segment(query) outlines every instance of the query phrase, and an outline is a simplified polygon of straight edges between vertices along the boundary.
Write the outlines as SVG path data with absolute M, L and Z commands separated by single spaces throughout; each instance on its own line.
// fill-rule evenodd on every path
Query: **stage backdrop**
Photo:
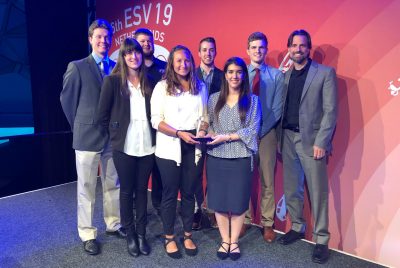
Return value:
M 398 30 L 400 9 L 400 1 L 386 0 L 377 1 L 373 0 L 323 1 L 314 0 L 302 1 L 217 1 L 213 0 L 191 1 L 115 1 L 97 0 L 97 17 L 110 20 L 115 30 L 111 52 L 116 52 L 124 38 L 131 36 L 138 27 L 146 27 L 153 31 L 156 45 L 156 56 L 166 59 L 169 49 L 180 43 L 190 48 L 198 64 L 198 40 L 210 35 L 217 39 L 217 66 L 221 68 L 225 60 L 232 56 L 240 56 L 249 62 L 246 52 L 248 35 L 255 31 L 263 31 L 269 38 L 268 64 L 279 67 L 287 52 L 286 44 L 289 33 L 302 27 L 311 33 L 313 44 L 311 55 L 317 62 L 334 67 L 338 74 L 339 114 L 334 141 L 333 155 L 329 159 L 329 207 L 331 240 L 329 246 L 387 265 L 400 267 L 399 249 L 400 241 L 399 177 L 400 171 L 400 133 L 399 128 L 400 97 L 398 93 L 400 89 L 400 35 Z M 278 203 L 276 228 L 287 232 L 289 224 L 285 219 L 285 208 L 282 196 L 282 168 L 279 162 L 276 172 L 276 199 Z M 311 239 L 312 220 L 309 203 L 305 203 L 305 213 L 308 221 L 307 239 Z M 257 204 L 258 194 L 255 190 L 252 203 Z M 259 213 L 256 213 L 255 222 L 259 222 Z

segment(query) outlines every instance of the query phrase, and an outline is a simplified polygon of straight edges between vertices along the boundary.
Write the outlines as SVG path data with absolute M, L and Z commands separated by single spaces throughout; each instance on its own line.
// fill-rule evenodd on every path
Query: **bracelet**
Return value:
M 204 129 L 199 129 L 199 133 L 200 131 L 204 131 L 206 136 L 208 133 L 208 131 Z
M 231 135 L 229 134 L 227 134 L 228 138 L 227 142 L 231 142 L 232 140 Z
M 178 133 L 182 131 L 180 130 L 176 130 L 176 134 L 175 132 L 176 137 L 178 137 L 179 139 Z

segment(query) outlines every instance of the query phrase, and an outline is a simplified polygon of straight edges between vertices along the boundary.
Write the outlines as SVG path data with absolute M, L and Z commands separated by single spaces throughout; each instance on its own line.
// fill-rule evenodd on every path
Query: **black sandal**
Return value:
M 187 248 L 185 245 L 185 241 L 189 239 L 190 240 L 194 243 L 192 238 L 192 234 L 188 235 L 186 235 L 184 234 L 182 243 L 186 254 L 190 256 L 193 256 L 197 255 L 198 251 L 197 247 L 193 249 Z
M 234 247 L 236 248 L 230 249 L 229 256 L 231 259 L 231 260 L 235 261 L 239 259 L 241 257 L 241 253 L 239 252 L 231 252 L 237 249 L 239 249 L 239 245 L 238 242 L 234 242 L 232 243 L 231 244 L 231 245 L 235 244 L 238 246 Z
M 164 237 L 165 241 L 164 242 L 165 253 L 166 252 L 168 256 L 174 259 L 180 259 L 182 256 L 179 250 L 179 247 L 177 251 L 171 252 L 167 252 L 167 245 L 172 242 L 173 242 L 177 243 L 176 242 L 174 238 L 175 237 L 170 238 Z
M 226 252 L 220 251 L 219 252 L 219 248 L 217 252 L 217 257 L 222 260 L 225 260 L 229 255 L 230 243 L 225 242 L 221 242 L 220 245 L 220 249 L 222 246 L 222 249 Z M 228 248 L 227 249 L 223 246 L 224 244 L 228 245 Z

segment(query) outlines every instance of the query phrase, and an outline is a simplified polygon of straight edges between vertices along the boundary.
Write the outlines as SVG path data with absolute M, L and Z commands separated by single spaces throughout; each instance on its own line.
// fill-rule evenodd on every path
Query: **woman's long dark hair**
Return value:
M 240 118 L 242 123 L 245 123 L 246 115 L 250 107 L 251 100 L 250 93 L 249 79 L 247 67 L 243 59 L 236 57 L 230 57 L 226 62 L 223 70 L 226 75 L 229 66 L 233 64 L 242 68 L 243 73 L 243 77 L 242 82 L 240 86 L 240 91 L 238 103 L 239 112 Z M 215 112 L 217 120 L 218 120 L 219 113 L 226 103 L 229 92 L 229 86 L 226 77 L 223 82 L 218 100 L 215 107 Z
M 168 95 L 174 95 L 178 94 L 175 88 L 181 88 L 181 84 L 176 73 L 175 73 L 173 64 L 174 60 L 174 56 L 175 52 L 182 50 L 188 54 L 190 59 L 191 65 L 191 69 L 188 74 L 188 78 L 190 86 L 189 90 L 190 94 L 195 95 L 199 94 L 200 82 L 195 73 L 195 64 L 194 59 L 190 50 L 186 47 L 181 45 L 177 45 L 171 50 L 168 58 L 166 71 L 163 77 L 166 81 L 167 85 L 167 91 Z
M 144 57 L 143 50 L 141 46 L 135 39 L 131 38 L 126 38 L 123 42 L 120 48 L 117 62 L 116 66 L 113 70 L 112 73 L 120 76 L 122 88 L 121 86 L 121 94 L 126 97 L 129 97 L 130 94 L 128 86 L 128 73 L 129 75 L 128 67 L 125 61 L 125 55 L 129 54 L 133 52 L 139 52 L 142 56 L 142 63 L 139 69 L 139 78 L 142 95 L 144 96 L 146 95 L 151 96 L 152 90 L 150 87 L 144 62 Z

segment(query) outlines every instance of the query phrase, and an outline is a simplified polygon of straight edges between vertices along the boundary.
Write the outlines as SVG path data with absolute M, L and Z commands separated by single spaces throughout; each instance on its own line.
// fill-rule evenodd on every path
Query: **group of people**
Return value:
M 251 33 L 247 43 L 247 53 L 251 61 L 248 66 L 240 57 L 231 57 L 225 63 L 222 71 L 213 64 L 217 53 L 215 38 L 208 37 L 201 40 L 199 46 L 200 65 L 196 70 L 193 55 L 187 47 L 180 45 L 173 47 L 166 63 L 154 57 L 154 42 L 152 32 L 143 28 L 135 30 L 134 38 L 126 38 L 121 45 L 117 63 L 107 57 L 112 38 L 112 28 L 107 21 L 98 19 L 89 26 L 89 41 L 93 51 L 87 58 L 70 63 L 64 76 L 61 104 L 72 130 L 77 169 L 78 231 L 86 253 L 94 255 L 101 251 L 96 239 L 97 230 L 92 223 L 99 162 L 103 193 L 104 218 L 108 234 L 126 238 L 128 251 L 132 256 L 149 255 L 151 248 L 146 239 L 147 209 L 147 187 L 150 175 L 152 179 L 152 202 L 161 217 L 164 234 L 163 241 L 166 254 L 172 258 L 182 258 L 174 227 L 176 218 L 177 198 L 180 192 L 183 232 L 182 245 L 186 254 L 192 256 L 197 255 L 198 249 L 191 232 L 199 227 L 198 214 L 206 197 L 207 209 L 215 218 L 222 240 L 217 250 L 217 258 L 236 260 L 240 258 L 239 237 L 245 234 L 251 223 L 250 198 L 253 171 L 259 167 L 261 183 L 261 210 L 264 240 L 270 243 L 277 237 L 273 229 L 275 208 L 274 193 L 274 174 L 277 150 L 282 154 L 285 198 L 292 225 L 291 230 L 278 239 L 279 243 L 286 245 L 304 237 L 305 221 L 303 217 L 304 183 L 306 178 L 315 223 L 313 233 L 316 244 L 312 256 L 313 262 L 324 263 L 329 257 L 327 157 L 331 150 L 331 140 L 335 128 L 337 111 L 336 75 L 333 69 L 310 60 L 311 36 L 304 30 L 296 30 L 289 35 L 287 46 L 293 66 L 285 73 L 264 63 L 269 46 L 267 38 L 262 32 Z M 206 169 L 207 186 L 204 194 L 202 182 L 204 162 Z

